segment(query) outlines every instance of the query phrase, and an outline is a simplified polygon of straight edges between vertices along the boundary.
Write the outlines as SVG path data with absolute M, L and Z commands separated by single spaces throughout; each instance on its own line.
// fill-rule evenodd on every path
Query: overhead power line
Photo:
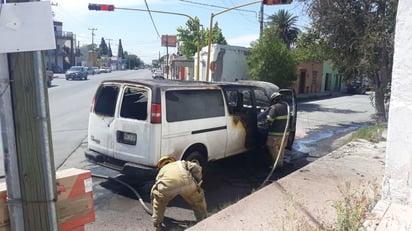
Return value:
M 149 13 L 152 23 L 159 38 L 161 38 L 160 34 L 159 34 L 158 30 L 154 21 L 150 10 L 148 5 L 147 0 L 145 0 L 145 3 L 147 10 Z

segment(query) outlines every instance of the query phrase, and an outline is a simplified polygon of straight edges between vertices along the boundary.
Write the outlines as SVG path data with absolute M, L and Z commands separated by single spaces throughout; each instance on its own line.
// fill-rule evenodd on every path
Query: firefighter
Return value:
M 267 141 L 266 145 L 271 156 L 274 162 L 279 158 L 276 166 L 279 167 L 283 166 L 283 161 L 286 141 L 288 136 L 288 131 L 287 133 L 288 125 L 287 123 L 288 119 L 288 104 L 280 99 L 282 95 L 278 92 L 276 92 L 271 95 L 270 99 L 271 101 L 271 105 L 268 113 L 266 117 L 268 125 L 269 125 L 267 137 Z
M 182 161 L 175 161 L 175 159 L 164 155 L 158 162 L 157 166 L 160 171 L 156 177 L 156 181 L 151 190 L 152 205 L 153 207 L 152 222 L 156 229 L 156 230 L 160 230 L 164 218 L 164 214 L 166 207 L 170 201 L 179 195 L 192 207 L 197 221 L 199 221 L 207 217 L 207 208 L 204 193 L 201 187 L 202 179 L 202 167 L 193 162 L 181 160 Z

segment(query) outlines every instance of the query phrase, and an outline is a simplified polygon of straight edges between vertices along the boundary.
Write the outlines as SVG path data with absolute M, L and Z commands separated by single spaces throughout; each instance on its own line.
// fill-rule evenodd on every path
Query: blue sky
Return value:
M 80 43 L 80 46 L 92 43 L 92 28 L 96 28 L 94 42 L 99 45 L 102 37 L 111 45 L 112 51 L 116 56 L 119 39 L 121 39 L 124 51 L 137 55 L 147 64 L 151 64 L 152 60 L 166 54 L 166 47 L 162 47 L 159 35 L 176 35 L 176 28 L 185 26 L 188 18 L 182 16 L 156 13 L 152 13 L 155 27 L 152 22 L 148 12 L 122 10 L 118 9 L 112 12 L 102 11 L 88 11 L 88 3 L 113 4 L 117 7 L 140 9 L 147 9 L 144 0 L 92 0 L 88 1 L 80 0 L 52 0 L 53 6 L 54 20 L 63 22 L 63 31 L 73 32 Z M 213 22 L 217 22 L 229 44 L 248 47 L 250 43 L 259 37 L 259 16 L 260 4 L 258 3 L 217 15 L 213 18 Z M 211 13 L 217 13 L 223 10 L 222 6 L 227 8 L 253 2 L 248 0 L 147 0 L 149 9 L 153 10 L 173 12 L 186 14 L 192 17 L 198 17 L 204 28 L 209 28 Z M 298 25 L 302 30 L 309 22 L 303 3 L 296 0 L 289 5 L 273 5 L 264 7 L 264 20 L 283 8 L 298 17 Z M 169 53 L 176 53 L 176 48 L 168 48 Z

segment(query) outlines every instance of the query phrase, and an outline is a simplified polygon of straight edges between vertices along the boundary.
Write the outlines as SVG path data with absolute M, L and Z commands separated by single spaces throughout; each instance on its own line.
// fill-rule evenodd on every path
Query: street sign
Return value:
M 162 35 L 161 40 L 161 46 L 170 47 L 176 47 L 177 41 L 177 37 L 174 35 Z
M 50 2 L 46 1 L 37 1 L 35 2 L 13 3 L 6 3 L 0 4 L 0 53 L 23 52 L 28 51 L 49 50 L 56 49 L 53 20 Z

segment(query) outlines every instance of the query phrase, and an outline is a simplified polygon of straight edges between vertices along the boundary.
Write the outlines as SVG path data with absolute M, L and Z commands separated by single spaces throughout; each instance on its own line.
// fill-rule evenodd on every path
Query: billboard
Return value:
M 176 47 L 177 41 L 177 37 L 174 35 L 162 35 L 161 40 L 161 46 L 168 47 Z

